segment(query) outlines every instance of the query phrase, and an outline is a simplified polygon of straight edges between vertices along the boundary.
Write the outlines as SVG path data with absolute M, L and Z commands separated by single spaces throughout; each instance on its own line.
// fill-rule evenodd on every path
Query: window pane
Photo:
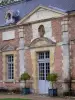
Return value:
M 50 64 L 48 63 L 46 63 L 46 78 L 47 76 L 50 72 Z
M 45 53 L 41 52 L 39 54 L 39 59 L 44 59 L 44 54 Z
M 14 60 L 13 55 L 8 55 L 7 58 L 7 70 L 8 74 L 6 75 L 8 75 L 8 79 L 13 79 L 14 77 L 14 65 L 13 58 Z
M 39 63 L 40 67 L 39 65 L 39 78 L 40 80 L 44 80 L 45 79 L 44 76 L 45 78 L 44 73 L 44 63 Z
M 45 52 L 45 57 L 48 58 L 49 58 L 49 52 Z

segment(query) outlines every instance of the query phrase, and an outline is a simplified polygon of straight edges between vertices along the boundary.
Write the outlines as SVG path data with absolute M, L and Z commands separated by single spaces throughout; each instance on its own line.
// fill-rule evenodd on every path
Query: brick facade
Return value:
M 32 70 L 32 65 L 33 67 L 32 63 L 31 54 L 30 50 L 25 50 L 25 58 L 26 56 L 25 60 L 26 64 L 25 63 L 26 71 L 32 76 L 33 71 Z
M 24 26 L 24 30 L 25 38 L 24 37 L 25 41 L 25 45 L 28 45 L 26 46 L 30 45 L 33 33 L 32 35 L 32 25 L 30 24 L 26 25 L 28 26 Z
M 0 48 L 1 52 L 0 53 L 0 81 L 1 79 L 0 86 L 10 87 L 8 88 L 14 87 L 14 88 L 19 86 L 20 85 L 18 81 L 19 81 L 20 73 L 20 68 L 19 61 L 20 63 L 19 59 L 20 61 L 19 56 L 20 58 L 19 53 L 20 39 L 18 31 L 18 27 L 15 28 L 15 27 L 11 28 L 10 29 L 11 30 L 15 30 L 15 39 L 11 40 L 9 40 L 3 41 L 2 38 L 2 32 L 5 31 L 10 30 L 8 29 L 10 28 L 2 29 L 0 32 L 0 42 L 1 46 Z M 64 69 L 63 71 L 63 57 L 62 46 L 61 41 L 62 43 L 62 37 L 63 33 L 62 32 L 62 28 L 61 24 L 62 18 L 57 18 L 55 19 L 50 19 L 52 26 L 52 38 L 53 36 L 56 41 L 56 45 L 54 45 L 55 50 L 54 53 L 54 72 L 56 72 L 57 73 L 59 77 L 58 78 L 59 82 L 60 81 L 62 82 L 58 84 L 61 84 L 57 87 L 61 89 L 63 80 L 64 81 L 62 77 Z M 17 52 L 15 56 L 16 56 L 17 60 L 16 58 L 15 64 L 16 62 L 15 67 L 16 67 L 15 70 L 16 72 L 15 79 L 14 81 L 10 83 L 11 82 L 5 82 L 3 79 L 3 69 L 2 54 L 4 52 L 10 52 L 6 50 L 2 51 L 2 50 L 6 45 L 10 45 L 16 48 L 14 49 L 16 50 L 13 50 Z M 31 76 L 33 79 L 32 73 L 33 75 L 33 69 L 32 69 L 33 67 L 31 54 L 31 50 L 30 45 L 32 43 L 33 35 L 32 26 L 33 22 L 32 24 L 23 25 L 23 31 L 24 37 L 21 38 L 24 38 L 24 43 L 25 49 L 24 47 L 25 53 L 24 51 L 25 60 L 24 58 L 25 64 L 25 66 L 23 66 L 27 69 L 26 70 Z M 73 16 L 71 16 L 69 20 L 69 26 L 68 24 L 69 28 L 68 26 L 69 31 L 68 29 L 69 35 L 69 40 L 72 40 L 73 44 L 72 42 L 69 46 L 70 56 L 70 65 L 68 66 L 72 67 L 71 74 L 73 78 L 73 80 L 74 82 L 75 76 L 75 60 L 74 62 L 75 58 L 75 45 L 74 43 L 75 41 L 74 41 L 75 37 L 74 39 L 75 33 L 75 22 L 74 24 L 75 17 Z M 73 83 L 72 86 L 73 87 L 75 88 L 75 84 Z M 41 46 L 39 46 L 39 48 L 44 48 Z M 38 76 L 34 76 L 37 78 L 38 78 Z M 47 46 L 43 47 L 46 48 L 46 47 Z M 35 48 L 36 47 L 32 48 L 35 49 Z M 38 48 L 37 46 L 36 50 Z M 11 51 L 13 51 L 12 49 Z
M 61 19 L 59 17 L 58 19 L 54 19 L 50 22 L 52 22 L 52 34 L 54 37 L 56 41 L 57 42 L 61 42 L 62 40 L 62 36 L 61 23 Z
M 58 72 L 59 80 L 63 79 L 62 78 L 62 72 L 63 74 L 62 67 L 62 62 L 63 64 L 62 59 L 63 59 L 62 55 L 62 51 L 60 46 L 59 46 L 55 48 L 55 61 L 54 62 L 55 66 L 54 70 L 57 74 Z
M 15 83 L 19 80 L 19 62 L 18 64 L 19 60 L 19 53 L 18 53 L 17 49 L 19 46 L 19 35 L 17 31 L 17 28 L 9 28 L 11 29 L 8 28 L 6 29 L 4 29 L 0 31 L 0 45 L 1 43 L 0 48 L 0 66 L 1 64 L 0 71 L 0 82 L 1 80 L 0 85 L 2 87 L 6 87 L 10 88 L 11 87 L 12 88 L 20 86 L 19 85 L 19 83 Z M 5 82 L 3 79 L 4 72 L 3 71 L 3 66 L 4 68 L 3 63 L 4 63 L 2 59 L 3 59 L 3 58 L 2 54 L 10 51 L 15 52 L 13 51 L 17 52 L 17 53 L 13 56 L 17 58 L 15 62 L 16 63 L 15 66 L 15 73 L 16 73 L 15 77 L 15 81 L 13 82 Z M 5 31 L 9 31 L 10 30 L 15 30 L 15 39 L 9 40 L 2 40 L 2 33 Z M 15 49 L 14 50 L 10 50 L 8 51 L 9 46 L 11 46 Z M 11 33 L 10 32 L 10 34 L 11 34 Z

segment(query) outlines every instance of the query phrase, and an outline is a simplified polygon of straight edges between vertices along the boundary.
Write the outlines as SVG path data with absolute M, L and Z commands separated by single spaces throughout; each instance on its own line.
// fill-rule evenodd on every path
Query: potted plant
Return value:
M 57 96 L 57 90 L 58 89 L 54 88 L 54 84 L 57 80 L 57 74 L 53 73 L 50 74 L 50 72 L 47 77 L 47 80 L 51 82 L 52 86 L 52 89 L 48 89 L 48 95 L 51 96 Z
M 30 87 L 26 87 L 26 83 L 28 79 L 29 81 L 31 77 L 30 76 L 27 72 L 25 72 L 21 75 L 20 80 L 21 80 L 25 82 L 25 85 L 23 89 L 22 87 L 22 94 L 29 94 L 30 92 Z

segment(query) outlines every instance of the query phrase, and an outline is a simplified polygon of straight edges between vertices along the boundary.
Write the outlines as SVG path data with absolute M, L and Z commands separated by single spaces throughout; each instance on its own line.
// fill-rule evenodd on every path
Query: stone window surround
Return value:
M 53 72 L 54 66 L 54 55 L 55 47 L 45 47 L 41 48 L 31 49 L 31 56 L 32 62 L 33 68 L 32 66 L 33 72 L 32 76 L 33 78 L 33 82 L 34 80 L 33 85 L 33 86 L 35 93 L 38 93 L 38 83 L 37 85 L 38 81 L 38 73 L 36 72 L 37 70 L 37 57 L 36 56 L 37 52 L 45 51 L 49 51 L 50 53 L 50 72 Z M 35 66 L 36 66 L 36 67 L 35 68 Z
M 7 76 L 7 80 L 11 80 L 14 79 L 14 55 L 10 54 L 12 55 L 8 54 L 10 55 L 6 55 L 6 61 L 7 67 L 6 65 L 7 69 L 7 73 L 8 71 Z
M 16 77 L 16 61 L 17 57 L 16 56 L 17 52 L 15 51 L 11 51 L 7 52 L 3 52 L 2 55 L 3 68 L 3 82 L 14 82 Z M 14 55 L 14 79 L 8 80 L 6 77 L 6 56 L 8 55 Z

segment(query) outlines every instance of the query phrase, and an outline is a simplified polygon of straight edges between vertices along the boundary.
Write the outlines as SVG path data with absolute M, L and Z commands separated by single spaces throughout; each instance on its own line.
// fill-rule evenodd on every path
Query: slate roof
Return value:
M 66 12 L 66 11 L 70 11 L 75 10 L 75 0 L 29 0 L 27 3 L 26 0 L 23 0 L 23 1 L 16 3 L 11 4 L 6 6 L 0 7 L 0 26 L 5 26 L 5 15 L 8 10 L 13 10 L 14 11 L 19 10 L 20 12 L 20 17 L 22 18 L 26 15 L 28 14 L 34 9 L 38 6 L 40 5 L 48 7 L 55 7 L 62 10 Z

